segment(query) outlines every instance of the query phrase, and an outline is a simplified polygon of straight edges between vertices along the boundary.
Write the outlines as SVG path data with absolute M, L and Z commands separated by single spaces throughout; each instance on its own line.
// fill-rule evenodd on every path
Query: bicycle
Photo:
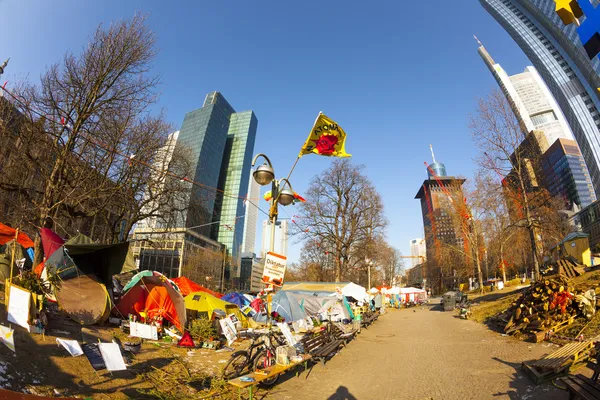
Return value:
M 239 337 L 246 337 L 251 339 L 250 347 L 246 350 L 235 351 L 231 356 L 223 371 L 222 377 L 227 380 L 235 378 L 242 375 L 250 370 L 266 369 L 276 364 L 276 346 L 284 344 L 283 339 L 278 337 L 274 332 L 269 331 L 265 333 L 241 332 Z M 260 382 L 267 387 L 275 384 L 279 376 L 277 375 Z

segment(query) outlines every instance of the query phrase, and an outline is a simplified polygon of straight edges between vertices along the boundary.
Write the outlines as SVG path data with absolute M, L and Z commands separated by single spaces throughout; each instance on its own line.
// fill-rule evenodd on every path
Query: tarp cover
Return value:
M 368 295 L 365 288 L 351 282 L 342 288 L 342 294 L 347 297 L 351 297 L 359 301 L 368 301 L 369 296 Z
M 1 223 L 0 224 L 0 245 L 4 245 L 15 238 L 16 229 L 10 227 Z M 17 241 L 25 248 L 29 248 L 34 247 L 34 243 L 24 232 L 19 232 Z
M 108 318 L 110 310 L 110 299 L 107 291 L 104 285 L 98 281 L 96 277 L 92 275 L 79 275 L 79 276 L 63 281 L 60 290 L 55 291 L 55 295 L 59 306 L 75 321 L 83 325 L 90 325 L 103 322 Z
M 107 284 L 111 283 L 112 276 L 123 272 L 124 265 L 127 258 L 130 243 L 126 242 L 115 244 L 71 244 L 69 240 L 64 246 L 76 265 L 85 273 L 93 273 L 100 278 L 101 281 Z
M 186 277 L 182 276 L 182 277 L 173 278 L 172 280 L 178 287 L 183 296 L 187 296 L 191 293 L 201 291 L 208 293 L 215 297 L 220 298 L 224 295 L 214 291 L 213 291 L 193 281 Z
M 276 312 L 285 319 L 285 322 L 293 322 L 302 319 L 306 318 L 307 314 L 300 306 L 300 304 L 294 294 L 287 291 L 279 291 L 273 296 L 272 301 L 272 312 Z
M 232 292 L 222 296 L 221 300 L 231 303 L 235 304 L 239 307 L 242 308 L 245 306 L 250 304 L 250 301 L 242 294 L 236 292 Z
M 50 229 L 46 228 L 42 228 L 40 231 L 40 234 L 45 257 L 46 259 L 53 255 L 53 253 L 61 247 L 65 242 L 63 239 Z
M 174 287 L 170 280 L 158 272 L 154 271 L 142 271 L 134 276 L 124 289 L 126 291 L 115 308 L 124 318 L 131 314 L 141 317 L 140 312 L 143 312 L 146 316 L 151 317 L 159 315 L 173 324 L 183 333 L 186 320 L 186 311 L 183 296 Z M 165 290 L 152 291 L 155 287 L 164 288 Z

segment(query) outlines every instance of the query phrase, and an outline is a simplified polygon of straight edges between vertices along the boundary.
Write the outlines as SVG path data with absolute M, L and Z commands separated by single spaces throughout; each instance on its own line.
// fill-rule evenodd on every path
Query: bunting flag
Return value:
M 351 155 L 346 153 L 345 148 L 346 133 L 337 123 L 326 116 L 321 112 L 316 120 L 309 136 L 302 148 L 299 154 L 299 158 L 304 155 L 312 153 L 325 156 L 340 157 L 350 157 Z
M 1 343 L 5 344 L 8 348 L 14 352 L 16 352 L 15 348 L 14 339 L 14 331 L 12 328 L 3 326 L 4 325 L 0 325 L 0 343 Z

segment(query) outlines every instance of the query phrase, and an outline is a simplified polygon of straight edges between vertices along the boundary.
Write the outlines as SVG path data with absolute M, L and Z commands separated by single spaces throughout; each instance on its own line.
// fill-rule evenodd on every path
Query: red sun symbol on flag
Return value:
M 329 155 L 333 154 L 335 150 L 335 146 L 337 145 L 338 141 L 338 137 L 333 135 L 322 135 L 319 139 L 315 141 L 315 147 L 320 155 Z

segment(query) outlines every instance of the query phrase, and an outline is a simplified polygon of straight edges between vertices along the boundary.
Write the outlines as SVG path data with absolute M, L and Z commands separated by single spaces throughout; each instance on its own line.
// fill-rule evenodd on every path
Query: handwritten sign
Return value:
M 272 252 L 268 252 L 265 258 L 265 263 L 262 280 L 266 284 L 271 285 L 282 286 L 284 278 L 287 261 L 286 257 Z
M 145 339 L 158 340 L 158 334 L 157 327 L 153 325 L 146 324 L 134 322 L 130 322 L 130 336 L 143 338 Z
M 31 292 L 13 285 L 11 285 L 9 294 L 8 315 L 7 320 L 23 327 L 29 332 L 30 331 L 29 320 L 29 312 L 31 297 Z

